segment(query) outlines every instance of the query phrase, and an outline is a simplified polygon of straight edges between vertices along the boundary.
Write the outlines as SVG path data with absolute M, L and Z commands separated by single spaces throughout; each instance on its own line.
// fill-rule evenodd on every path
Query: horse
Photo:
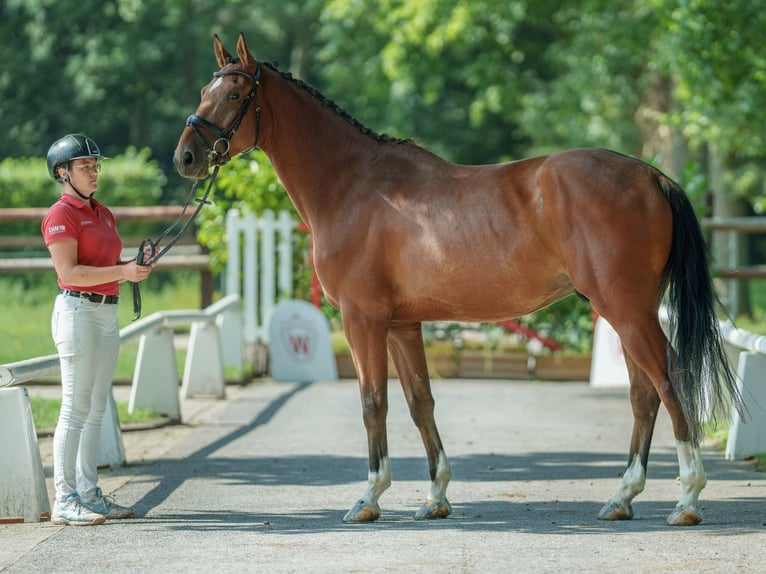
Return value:
M 430 491 L 416 512 L 415 519 L 442 518 L 452 513 L 446 493 L 452 471 L 434 419 L 434 402 L 420 327 L 424 321 L 494 322 L 529 314 L 573 293 L 585 299 L 619 334 L 629 374 L 633 426 L 626 469 L 616 492 L 599 511 L 598 519 L 620 520 L 633 518 L 632 499 L 644 490 L 650 446 L 660 403 L 668 410 L 676 443 L 681 491 L 679 501 L 665 522 L 680 527 L 701 522 L 698 498 L 707 481 L 700 452 L 704 421 L 741 405 L 735 377 L 725 355 L 715 306 L 719 304 L 710 275 L 707 246 L 692 207 L 682 188 L 655 167 L 616 152 L 599 149 L 577 149 L 493 165 L 461 165 L 446 161 L 413 142 L 374 132 L 308 84 L 253 56 L 240 32 L 233 57 L 215 35 L 213 45 L 219 69 L 202 89 L 200 107 L 188 118 L 173 156 L 179 175 L 200 180 L 238 154 L 258 147 L 267 155 L 313 239 L 315 270 L 327 300 L 339 310 L 357 373 L 368 446 L 367 487 L 342 520 L 354 523 L 375 521 L 381 514 L 379 499 L 392 482 L 387 437 L 387 350 L 391 355 L 413 421 L 422 436 L 430 477 Z M 666 291 L 673 337 L 666 337 L 657 314 Z

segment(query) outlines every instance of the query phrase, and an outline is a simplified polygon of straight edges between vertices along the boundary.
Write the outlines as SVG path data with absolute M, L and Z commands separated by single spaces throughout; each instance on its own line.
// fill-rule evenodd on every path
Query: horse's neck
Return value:
M 272 102 L 268 120 L 270 124 L 268 134 L 260 147 L 267 155 L 300 215 L 310 226 L 315 214 L 325 211 L 337 200 L 347 186 L 343 184 L 353 172 L 363 172 L 379 151 L 380 145 L 373 137 L 367 135 L 301 88 L 282 78 L 274 78 L 263 86 L 270 86 L 268 102 Z

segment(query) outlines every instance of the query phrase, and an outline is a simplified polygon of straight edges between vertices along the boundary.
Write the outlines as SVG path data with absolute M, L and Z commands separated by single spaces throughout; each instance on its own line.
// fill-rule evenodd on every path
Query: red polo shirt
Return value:
M 94 199 L 84 203 L 64 193 L 59 200 L 51 206 L 43 220 L 41 227 L 46 246 L 63 239 L 72 238 L 77 241 L 77 264 L 96 267 L 112 266 L 118 263 L 122 249 L 122 242 L 117 231 L 115 219 L 110 210 Z M 67 285 L 58 277 L 59 288 L 99 293 L 106 295 L 119 295 L 119 281 L 87 286 Z

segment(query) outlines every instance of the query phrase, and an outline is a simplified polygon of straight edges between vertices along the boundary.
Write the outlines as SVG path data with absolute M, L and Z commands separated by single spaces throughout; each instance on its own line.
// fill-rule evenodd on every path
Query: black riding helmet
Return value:
M 106 159 L 101 153 L 99 148 L 95 141 L 85 135 L 79 134 L 68 134 L 54 142 L 50 147 L 47 153 L 47 164 L 50 175 L 58 182 L 63 182 L 66 180 L 56 175 L 56 168 L 60 165 L 75 159 L 89 158 Z

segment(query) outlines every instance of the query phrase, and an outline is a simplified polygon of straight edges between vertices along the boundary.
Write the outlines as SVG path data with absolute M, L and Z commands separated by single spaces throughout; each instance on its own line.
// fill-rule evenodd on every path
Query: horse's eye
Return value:
M 228 100 L 233 101 L 235 101 L 239 99 L 240 95 L 236 92 L 232 92 L 228 94 Z

